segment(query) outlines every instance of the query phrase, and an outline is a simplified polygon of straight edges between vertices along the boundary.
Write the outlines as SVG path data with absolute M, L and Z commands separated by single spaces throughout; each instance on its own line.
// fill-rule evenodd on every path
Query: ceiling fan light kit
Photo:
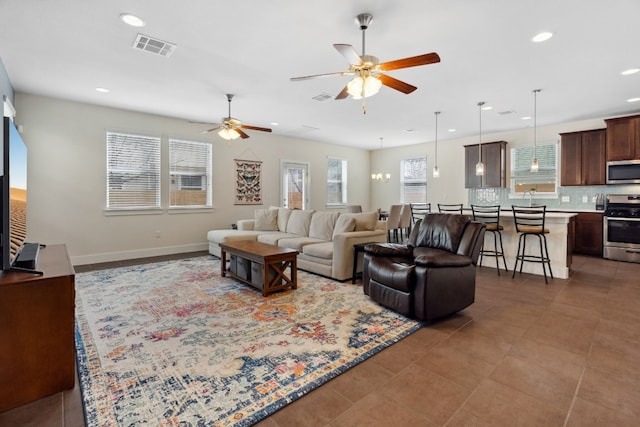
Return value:
M 206 130 L 200 133 L 204 134 L 218 130 L 218 135 L 222 138 L 228 141 L 234 140 L 238 138 L 246 139 L 250 137 L 242 130 L 244 129 L 268 132 L 272 132 L 273 129 L 248 125 L 244 125 L 241 121 L 231 117 L 231 102 L 234 96 L 233 94 L 226 94 L 228 105 L 228 116 L 222 119 L 222 123 L 218 124 L 213 128 Z

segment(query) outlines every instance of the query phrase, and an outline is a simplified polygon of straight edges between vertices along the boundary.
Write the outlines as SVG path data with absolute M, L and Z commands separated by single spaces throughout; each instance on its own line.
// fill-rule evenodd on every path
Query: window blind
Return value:
M 557 179 L 557 144 L 551 143 L 552 144 L 536 145 L 534 154 L 534 146 L 515 147 L 511 151 L 511 173 L 512 189 L 518 189 L 526 187 L 526 189 L 535 188 L 537 184 L 543 184 L 548 187 L 551 186 L 554 192 Z M 539 168 L 537 172 L 531 172 L 530 168 L 534 155 L 538 160 Z
M 401 203 L 422 203 L 427 201 L 427 164 L 426 157 L 404 159 L 401 161 Z
M 160 138 L 147 136 L 112 132 L 107 132 L 106 138 L 107 150 L 107 198 L 106 203 L 108 209 L 145 209 L 160 208 Z
M 208 143 L 173 139 L 169 139 L 170 207 L 212 207 L 212 187 L 211 183 L 212 177 L 212 145 Z
M 327 204 L 347 204 L 347 161 L 345 160 L 333 158 L 328 158 L 327 175 Z

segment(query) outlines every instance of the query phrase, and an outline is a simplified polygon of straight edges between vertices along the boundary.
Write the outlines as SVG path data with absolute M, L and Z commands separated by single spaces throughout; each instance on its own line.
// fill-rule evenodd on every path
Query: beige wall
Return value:
M 16 97 L 16 123 L 22 126 L 22 136 L 28 147 L 28 240 L 48 244 L 65 243 L 75 265 L 206 249 L 206 231 L 216 228 L 227 228 L 238 219 L 253 217 L 254 209 L 280 204 L 279 170 L 281 159 L 310 163 L 311 209 L 324 210 L 326 199 L 326 158 L 332 156 L 347 159 L 349 166 L 348 189 L 349 203 L 369 207 L 369 151 L 256 132 L 251 132 L 251 139 L 223 143 L 215 134 L 201 135 L 202 126 L 182 120 L 19 93 Z M 105 215 L 105 130 L 123 130 L 163 137 L 163 163 L 167 159 L 166 142 L 168 137 L 188 138 L 201 141 L 213 141 L 214 209 L 187 213 L 168 213 L 165 208 L 157 215 Z M 233 206 L 235 188 L 234 163 L 235 158 L 263 161 L 263 206 Z M 168 189 L 162 188 L 165 207 L 168 199 Z M 165 180 L 169 171 L 164 163 L 162 171 Z

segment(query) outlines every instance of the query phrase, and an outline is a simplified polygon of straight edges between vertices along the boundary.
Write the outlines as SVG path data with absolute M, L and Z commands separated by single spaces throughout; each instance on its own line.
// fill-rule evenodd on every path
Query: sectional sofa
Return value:
M 329 212 L 310 210 L 295 210 L 284 208 L 272 207 L 268 209 L 259 209 L 255 211 L 254 218 L 237 221 L 237 229 L 228 229 L 212 230 L 207 233 L 210 254 L 221 257 L 220 243 L 241 240 L 253 240 L 299 250 L 297 268 L 342 281 L 352 277 L 354 248 L 355 244 L 374 242 L 386 242 L 386 228 L 383 222 L 378 221 L 378 212 L 352 213 Z

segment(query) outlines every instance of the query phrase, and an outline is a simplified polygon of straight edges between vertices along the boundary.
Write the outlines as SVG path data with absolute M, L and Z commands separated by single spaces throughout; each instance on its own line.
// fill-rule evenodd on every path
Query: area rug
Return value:
M 76 274 L 76 341 L 79 376 L 87 426 L 129 426 L 133 425 L 182 426 L 244 426 L 254 424 L 353 366 L 420 328 L 421 324 L 379 306 L 362 293 L 361 286 L 338 282 L 300 271 L 298 289 L 273 294 L 265 298 L 258 290 L 234 280 L 220 277 L 220 260 L 208 256 L 196 258 Z

